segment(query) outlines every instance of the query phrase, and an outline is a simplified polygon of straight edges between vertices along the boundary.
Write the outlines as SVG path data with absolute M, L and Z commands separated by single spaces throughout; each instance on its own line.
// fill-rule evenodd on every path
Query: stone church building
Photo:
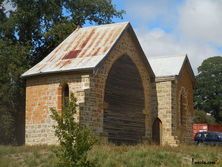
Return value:
M 88 126 L 105 142 L 110 142 L 118 144 L 134 144 L 144 142 L 165 145 L 177 145 L 181 143 L 189 143 L 192 137 L 193 95 L 193 89 L 195 82 L 194 75 L 187 56 L 161 57 L 157 58 L 147 59 L 129 22 L 112 24 L 82 28 L 78 28 L 47 56 L 43 60 L 23 74 L 22 76 L 26 81 L 26 102 L 25 143 L 29 145 L 38 144 L 53 144 L 57 143 L 53 127 L 55 123 L 50 117 L 50 108 L 55 108 L 61 113 L 64 100 L 64 98 L 69 97 L 70 93 L 74 93 L 79 106 L 77 115 L 74 116 L 80 123 Z

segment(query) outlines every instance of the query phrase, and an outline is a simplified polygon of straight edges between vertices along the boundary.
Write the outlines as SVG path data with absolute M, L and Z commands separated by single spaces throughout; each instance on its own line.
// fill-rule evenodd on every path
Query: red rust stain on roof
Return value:
M 69 67 L 69 64 L 73 63 L 76 67 L 73 66 L 73 69 L 82 67 L 80 66 L 87 67 L 99 63 L 96 61 L 100 61 L 100 58 L 94 58 L 94 56 L 99 56 L 103 57 L 116 41 L 121 33 L 126 27 L 128 23 L 122 24 L 116 24 L 86 28 L 81 28 L 73 33 L 62 43 L 48 55 L 49 57 L 41 62 L 32 69 L 30 70 L 29 74 L 34 73 L 38 73 L 46 71 L 58 71 L 62 68 L 63 70 Z M 74 59 L 76 58 L 82 58 L 80 59 Z
M 71 59 L 75 58 L 95 56 L 97 55 L 104 54 L 108 49 L 112 43 L 113 43 L 117 36 L 121 31 L 121 29 L 107 29 L 99 31 L 95 29 L 91 29 L 88 33 L 82 33 L 81 38 L 80 38 L 82 41 L 80 45 L 78 47 L 78 44 L 72 48 L 73 50 L 71 51 L 62 58 L 63 59 Z M 67 46 L 71 47 L 71 43 Z M 98 45 L 102 44 L 103 46 L 98 46 Z M 75 41 L 75 42 L 79 43 L 76 41 Z
M 86 38 L 83 43 L 80 47 L 80 48 L 84 48 L 88 42 L 95 32 L 95 30 L 94 28 Z
M 64 46 L 64 50 L 66 50 L 67 51 L 72 46 L 73 49 L 75 49 L 78 44 L 77 42 L 74 42 L 74 46 L 72 42 L 70 42 Z M 73 41 L 75 41 L 75 39 L 78 39 L 80 35 L 81 36 L 81 33 L 77 33 L 79 31 L 79 29 L 76 31 L 75 35 L 76 34 L 74 38 L 72 38 L 72 40 L 69 39 L 71 41 L 73 40 Z M 73 46 L 72 45 L 73 45 Z
M 71 51 L 62 58 L 64 59 L 71 59 L 76 58 L 81 51 L 82 50 L 73 50 Z

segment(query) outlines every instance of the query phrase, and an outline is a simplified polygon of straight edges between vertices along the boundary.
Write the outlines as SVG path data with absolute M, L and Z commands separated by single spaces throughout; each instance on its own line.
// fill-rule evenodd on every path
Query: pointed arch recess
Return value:
M 106 80 L 104 98 L 104 103 L 106 104 L 104 110 L 104 119 L 103 121 L 104 131 L 108 136 L 108 141 L 113 143 L 120 144 L 132 144 L 141 142 L 143 137 L 145 136 L 145 116 L 143 112 L 145 106 L 145 102 L 144 91 L 142 81 L 138 70 L 136 66 L 131 59 L 126 55 L 124 55 L 115 61 L 110 70 L 108 76 Z

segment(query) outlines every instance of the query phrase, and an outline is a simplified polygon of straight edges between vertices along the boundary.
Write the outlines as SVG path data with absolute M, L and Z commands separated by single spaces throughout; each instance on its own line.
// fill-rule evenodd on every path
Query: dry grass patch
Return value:
M 147 145 L 125 146 L 103 145 L 97 145 L 88 153 L 88 159 L 96 163 L 97 167 L 147 167 L 145 166 L 154 167 L 158 166 L 169 167 L 184 167 L 188 166 L 207 167 L 218 167 L 222 166 L 222 147 L 200 146 L 188 145 L 184 145 L 177 147 L 168 147 L 170 146 L 161 147 L 153 145 Z M 56 166 L 57 159 L 53 152 L 55 147 L 51 146 L 24 146 L 20 147 L 4 146 L 0 146 L 0 167 L 52 167 Z M 192 164 L 192 157 L 195 162 L 199 161 L 212 162 L 216 162 L 216 164 Z

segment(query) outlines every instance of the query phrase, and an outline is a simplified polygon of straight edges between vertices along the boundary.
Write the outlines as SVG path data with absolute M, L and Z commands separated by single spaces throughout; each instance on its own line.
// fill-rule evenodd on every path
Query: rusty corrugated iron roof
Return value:
M 90 69 L 95 67 L 107 54 L 129 24 L 128 22 L 124 23 L 119 23 L 88 27 L 80 28 L 77 29 L 69 36 L 58 46 L 47 56 L 40 62 L 26 72 L 21 75 L 24 77 L 41 74 L 48 73 L 67 71 L 75 70 Z

